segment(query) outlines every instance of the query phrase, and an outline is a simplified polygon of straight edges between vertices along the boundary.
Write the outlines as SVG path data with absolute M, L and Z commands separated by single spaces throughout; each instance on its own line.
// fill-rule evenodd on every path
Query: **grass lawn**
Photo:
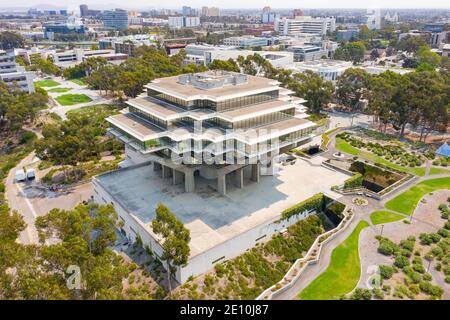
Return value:
M 59 93 L 64 93 L 69 91 L 73 89 L 69 88 L 66 88 L 61 87 L 57 88 L 53 88 L 46 91 L 50 92 Z
M 341 151 L 355 156 L 361 157 L 374 162 L 379 163 L 393 169 L 403 172 L 411 173 L 411 174 L 419 176 L 425 176 L 425 167 L 417 167 L 413 168 L 409 167 L 404 167 L 400 165 L 395 164 L 386 160 L 385 159 L 374 154 L 366 151 L 360 150 L 352 146 L 344 140 L 340 138 L 336 138 L 336 148 Z
M 70 79 L 70 81 L 77 84 L 81 86 L 87 86 L 87 83 L 82 79 Z
M 436 179 L 432 179 L 423 181 L 414 186 L 409 189 L 386 203 L 385 207 L 391 210 L 410 215 L 413 213 L 418 203 L 422 197 L 431 192 L 442 189 L 450 189 L 450 178 L 440 178 Z
M 115 105 L 102 104 L 98 104 L 98 105 L 87 106 L 73 110 L 68 111 L 66 115 L 81 115 L 96 116 L 102 113 L 113 114 L 117 114 L 119 109 L 119 107 Z
M 34 82 L 35 85 L 41 87 L 54 87 L 60 85 L 60 83 L 56 81 L 49 79 L 47 80 L 43 80 Z
M 431 175 L 444 174 L 450 174 L 450 169 L 439 167 L 431 167 L 430 170 L 429 174 Z
M 375 225 L 387 223 L 397 221 L 402 219 L 406 217 L 405 216 L 395 213 L 389 211 L 385 211 L 381 210 L 383 211 L 377 211 L 373 212 L 370 216 L 371 222 Z
M 330 263 L 327 269 L 312 282 L 299 294 L 299 298 L 303 300 L 325 300 L 338 299 L 340 296 L 349 292 L 355 288 L 360 278 L 360 261 L 358 249 L 359 235 L 362 230 L 370 225 L 366 220 L 361 220 L 346 240 L 333 250 Z
M 86 95 L 84 94 L 64 94 L 66 95 L 62 95 L 55 98 L 58 102 L 60 104 L 63 106 L 69 106 L 81 103 L 85 103 L 93 100 Z

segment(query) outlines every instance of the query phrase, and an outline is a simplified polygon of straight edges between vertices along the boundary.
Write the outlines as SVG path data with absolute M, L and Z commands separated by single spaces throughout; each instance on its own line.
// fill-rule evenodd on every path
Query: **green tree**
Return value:
M 156 215 L 152 222 L 152 226 L 153 230 L 157 236 L 161 237 L 163 251 L 161 259 L 167 263 L 169 290 L 169 295 L 171 291 L 171 277 L 177 267 L 184 266 L 187 264 L 189 258 L 190 252 L 189 244 L 190 240 L 190 232 L 165 205 L 159 204 L 155 211 Z
M 0 49 L 5 50 L 11 50 L 15 48 L 23 48 L 25 43 L 25 39 L 19 34 L 14 32 L 6 31 L 2 32 L 0 32 Z
M 313 72 L 308 70 L 304 73 L 298 73 L 293 76 L 295 82 L 289 84 L 288 88 L 294 91 L 298 96 L 302 97 L 307 100 L 305 104 L 308 108 L 310 113 L 318 114 L 326 105 L 332 101 L 334 90 L 333 84 L 329 81 L 323 80 L 320 76 Z
M 339 102 L 351 110 L 352 112 L 356 111 L 358 107 L 366 89 L 369 75 L 363 70 L 359 68 L 350 68 L 345 71 L 338 79 L 336 86 L 336 96 Z

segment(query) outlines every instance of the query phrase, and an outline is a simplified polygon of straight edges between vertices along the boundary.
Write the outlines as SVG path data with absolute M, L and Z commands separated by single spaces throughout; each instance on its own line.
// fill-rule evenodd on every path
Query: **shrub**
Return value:
M 399 268 L 402 268 L 409 265 L 410 263 L 408 258 L 404 256 L 400 255 L 395 258 L 394 265 Z
M 398 271 L 394 267 L 386 265 L 380 265 L 379 268 L 380 276 L 384 279 L 390 279 L 395 272 Z
M 425 233 L 421 233 L 419 236 L 420 241 L 422 245 L 430 245 L 433 241 L 430 236 L 430 235 Z
M 283 211 L 281 220 L 289 219 L 291 217 L 298 214 L 302 213 L 306 211 L 317 210 L 321 209 L 324 203 L 325 198 L 323 193 L 319 193 Z
M 351 296 L 351 299 L 354 300 L 369 300 L 372 298 L 372 294 L 371 290 L 362 288 L 356 288 Z
M 373 297 L 377 299 L 384 299 L 384 293 L 381 289 L 377 288 L 374 288 L 372 291 Z
M 444 292 L 445 291 L 441 288 L 437 286 L 432 285 L 430 282 L 426 281 L 422 281 L 419 285 L 420 290 L 425 293 L 434 297 L 440 298 Z
M 363 178 L 362 174 L 361 173 L 357 173 L 355 174 L 344 182 L 344 189 L 349 189 L 356 188 L 362 186 Z
M 378 252 L 384 255 L 392 255 L 397 252 L 399 251 L 399 247 L 395 243 L 390 240 L 385 238 L 381 238 L 380 240 L 380 244 L 378 248 Z

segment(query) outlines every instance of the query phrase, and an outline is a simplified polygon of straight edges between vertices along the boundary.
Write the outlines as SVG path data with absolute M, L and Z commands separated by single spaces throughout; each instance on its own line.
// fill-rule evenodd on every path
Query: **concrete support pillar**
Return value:
M 252 172 L 251 179 L 252 180 L 256 182 L 259 182 L 260 176 L 260 164 L 258 163 L 254 164 L 251 164 L 252 168 Z
M 226 174 L 224 173 L 218 175 L 218 187 L 217 189 L 220 194 L 225 195 L 226 195 Z
M 153 162 L 153 169 L 154 171 L 158 171 L 162 169 L 162 165 L 161 164 L 157 162 Z
M 172 177 L 173 179 L 173 183 L 174 185 L 181 184 L 183 181 L 183 173 L 177 170 L 173 169 L 173 173 Z
M 195 191 L 195 180 L 193 172 L 185 172 L 185 192 L 190 193 Z
M 169 178 L 173 176 L 173 169 L 167 166 L 162 165 L 162 177 L 165 178 Z
M 235 173 L 235 183 L 237 187 L 242 189 L 244 186 L 244 173 L 243 168 L 242 168 L 235 170 L 234 175 Z

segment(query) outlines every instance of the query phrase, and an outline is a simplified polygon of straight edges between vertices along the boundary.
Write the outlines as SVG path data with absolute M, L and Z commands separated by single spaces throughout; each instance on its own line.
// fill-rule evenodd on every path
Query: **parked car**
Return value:
M 26 175 L 24 170 L 22 169 L 18 169 L 17 171 L 16 169 L 15 178 L 16 182 L 18 182 L 25 181 L 26 179 Z
M 31 168 L 30 168 L 26 170 L 26 179 L 29 180 L 34 180 L 35 178 L 35 170 Z

